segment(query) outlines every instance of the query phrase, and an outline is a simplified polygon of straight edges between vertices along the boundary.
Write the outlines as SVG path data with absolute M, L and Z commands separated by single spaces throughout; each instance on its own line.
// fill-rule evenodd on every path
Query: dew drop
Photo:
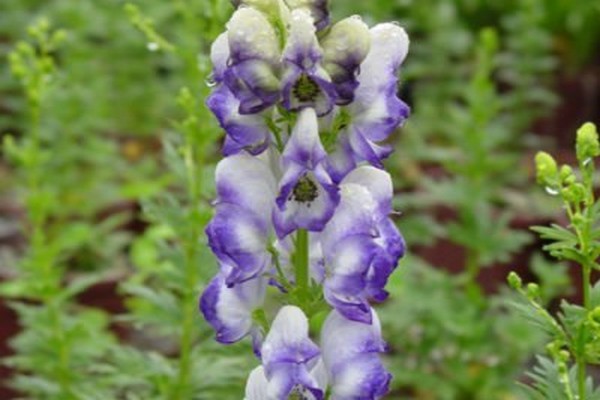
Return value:
M 147 45 L 147 49 L 150 51 L 154 52 L 158 50 L 159 50 L 160 46 L 155 42 L 148 42 Z
M 550 195 L 555 196 L 559 194 L 559 191 L 553 187 L 547 186 L 546 188 L 545 186 L 545 191 Z
M 212 73 L 208 75 L 209 76 L 205 79 L 205 83 L 207 87 L 211 88 L 215 86 L 216 86 L 217 82 L 216 81 L 213 73 Z

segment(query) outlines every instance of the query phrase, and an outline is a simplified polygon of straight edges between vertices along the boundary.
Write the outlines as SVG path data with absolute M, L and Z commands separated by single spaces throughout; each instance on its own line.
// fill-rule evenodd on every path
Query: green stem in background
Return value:
M 302 306 L 307 299 L 309 292 L 309 234 L 307 230 L 303 229 L 299 229 L 296 235 L 295 268 L 296 285 L 299 299 Z

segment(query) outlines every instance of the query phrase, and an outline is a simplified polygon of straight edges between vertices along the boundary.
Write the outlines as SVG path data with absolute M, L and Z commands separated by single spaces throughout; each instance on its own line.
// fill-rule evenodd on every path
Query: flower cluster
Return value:
M 223 147 L 224 159 L 216 166 L 216 214 L 206 229 L 210 246 L 219 261 L 220 270 L 202 294 L 200 305 L 205 318 L 215 328 L 217 341 L 230 344 L 250 335 L 261 364 L 250 375 L 246 390 L 246 400 L 319 399 L 379 399 L 387 392 L 391 375 L 384 369 L 379 354 L 385 351 L 379 321 L 370 303 L 386 299 L 385 285 L 404 251 L 404 241 L 391 219 L 393 190 L 389 174 L 383 170 L 382 162 L 392 151 L 383 142 L 408 117 L 409 109 L 397 96 L 397 73 L 408 49 L 408 37 L 400 26 L 389 22 L 370 28 L 356 15 L 331 25 L 326 0 L 236 0 L 236 9 L 224 32 L 213 43 L 211 54 L 215 87 L 207 102 L 226 134 Z M 308 328 L 330 309 L 321 327 L 319 345 L 313 342 Z M 269 292 L 288 303 L 273 313 L 275 318 L 269 318 Z

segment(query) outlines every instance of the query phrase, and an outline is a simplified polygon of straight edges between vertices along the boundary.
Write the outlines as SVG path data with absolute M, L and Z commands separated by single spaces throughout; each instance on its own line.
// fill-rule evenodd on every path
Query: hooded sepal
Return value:
M 311 341 L 308 335 L 308 320 L 300 308 L 293 306 L 285 306 L 280 309 L 262 346 L 262 361 L 267 381 L 267 399 L 287 399 L 292 393 L 303 394 L 309 394 L 315 399 L 322 400 L 324 393 L 323 389 L 319 385 L 319 381 L 310 373 L 318 365 L 319 347 Z
M 352 117 L 352 122 L 345 133 L 349 135 L 349 140 L 355 154 L 356 161 L 366 161 L 382 169 L 381 160 L 389 156 L 392 147 L 378 144 L 384 140 L 399 126 L 405 121 L 409 114 L 409 108 L 397 95 L 398 71 L 407 53 L 409 44 L 408 37 L 403 29 L 395 24 L 387 23 L 378 25 L 371 29 L 371 43 L 370 50 L 366 58 L 360 66 L 359 85 L 354 93 L 354 100 L 349 106 L 349 111 Z
M 275 30 L 265 15 L 252 7 L 240 7 L 233 15 L 227 26 L 228 30 L 228 41 L 230 54 L 227 68 L 224 73 L 224 80 L 231 91 L 240 102 L 239 109 L 239 114 L 252 114 L 262 111 L 276 103 L 279 99 L 279 88 L 280 84 L 278 74 L 280 54 L 279 43 Z
M 216 172 L 217 190 L 216 213 L 206 229 L 210 247 L 221 262 L 232 267 L 226 279 L 228 285 L 232 286 L 254 277 L 266 271 L 271 265 L 271 255 L 268 251 L 269 239 L 272 232 L 271 215 L 274 206 L 275 190 L 275 180 L 268 164 L 261 159 L 242 153 L 224 159 L 217 166 Z
M 359 84 L 356 76 L 359 70 L 359 67 L 369 52 L 371 38 L 368 26 L 357 16 L 353 16 L 336 23 L 326 37 L 322 40 L 321 44 L 324 54 L 323 66 L 328 72 L 336 88 L 338 97 L 337 104 L 341 105 L 345 105 L 351 102 L 354 98 L 354 92 Z
M 349 320 L 334 309 L 326 319 L 321 332 L 321 338 L 322 358 L 328 373 L 331 395 L 330 400 L 347 400 L 351 399 L 370 400 L 376 400 L 381 398 L 388 392 L 391 375 L 384 367 L 380 359 L 380 353 L 386 351 L 386 345 L 381 336 L 381 330 L 380 323 L 375 311 L 371 310 L 371 324 L 364 324 Z
M 254 310 L 261 307 L 264 301 L 267 279 L 263 277 L 258 277 L 229 288 L 225 281 L 231 267 L 222 264 L 221 270 L 213 279 L 205 289 L 200 299 L 200 309 L 205 319 L 213 328 L 216 332 L 216 340 L 221 343 L 228 344 L 237 342 L 249 334 L 253 337 L 254 346 L 259 348 L 264 333 L 259 326 L 254 323 L 253 318 Z
M 283 71 L 282 85 L 283 105 L 287 110 L 296 111 L 309 107 L 314 108 L 319 116 L 323 116 L 332 110 L 337 95 L 335 87 L 329 76 L 321 64 L 323 54 L 318 42 L 310 14 L 304 10 L 299 9 L 292 12 L 290 20 L 289 36 L 283 54 Z

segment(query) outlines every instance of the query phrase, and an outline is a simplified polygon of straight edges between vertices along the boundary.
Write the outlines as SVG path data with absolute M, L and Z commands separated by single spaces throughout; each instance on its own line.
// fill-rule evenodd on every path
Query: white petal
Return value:
M 281 308 L 272 324 L 271 328 L 264 342 L 262 350 L 263 360 L 266 363 L 273 351 L 307 341 L 308 335 L 308 319 L 299 307 L 287 305 Z
M 343 70 L 338 71 L 343 65 L 349 62 L 360 64 L 369 52 L 371 37 L 368 26 L 357 16 L 353 16 L 340 21 L 333 26 L 327 36 L 322 40 L 321 44 L 324 54 L 324 62 L 328 70 L 332 76 L 336 76 L 340 74 L 345 74 Z
M 321 340 L 322 358 L 329 371 L 358 355 L 364 352 L 366 343 L 381 345 L 383 348 L 383 342 L 381 338 L 381 326 L 377 314 L 372 309 L 372 325 L 359 322 L 352 321 L 345 318 L 334 309 L 327 318 L 322 328 L 321 335 Z
M 244 153 L 240 153 L 226 158 L 219 162 L 216 169 L 216 178 L 219 197 L 221 201 L 234 203 L 242 206 L 258 214 L 266 217 L 270 216 L 276 194 L 277 184 L 269 165 L 260 159 Z
M 255 58 L 265 60 L 272 65 L 277 65 L 280 56 L 278 40 L 274 29 L 264 14 L 251 7 L 242 7 L 235 12 L 227 25 L 228 33 L 229 46 L 232 53 L 237 53 L 236 58 L 239 60 L 245 60 Z
M 230 55 L 229 48 L 227 33 L 225 32 L 218 36 L 211 46 L 211 52 L 210 57 L 214 68 L 215 78 L 221 80 L 224 72 L 227 67 L 227 63 Z
M 367 189 L 377 203 L 383 208 L 390 208 L 393 195 L 393 186 L 390 174 L 383 170 L 370 166 L 361 166 L 348 174 L 342 182 L 342 185 L 347 184 L 357 184 Z
M 269 400 L 267 397 L 267 385 L 268 383 L 262 366 L 258 366 L 251 372 L 247 381 L 244 400 Z

